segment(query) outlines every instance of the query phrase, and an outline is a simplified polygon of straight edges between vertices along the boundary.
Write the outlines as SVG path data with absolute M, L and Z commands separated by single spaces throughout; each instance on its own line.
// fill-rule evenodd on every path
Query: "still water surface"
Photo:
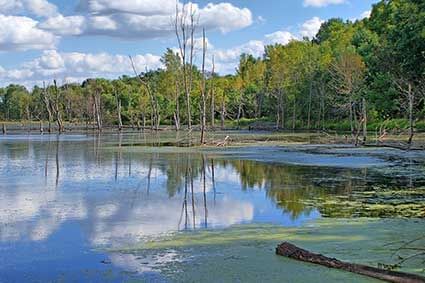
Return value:
M 416 188 L 425 184 L 424 153 L 407 153 L 384 150 L 363 150 L 321 146 L 251 146 L 245 147 L 193 149 L 167 146 L 153 147 L 151 137 L 141 134 L 93 136 L 89 135 L 36 136 L 20 135 L 0 137 L 0 282 L 47 281 L 123 281 L 152 273 L 153 278 L 157 278 L 151 268 L 135 268 L 133 261 L 127 261 L 125 255 L 107 252 L 180 231 L 189 231 L 205 229 L 220 229 L 242 224 L 263 223 L 291 227 L 297 227 L 340 211 L 330 211 L 308 200 L 328 198 L 350 194 L 354 191 L 366 191 L 372 188 Z M 151 267 L 152 262 L 173 261 L 172 253 L 161 258 L 147 259 L 141 263 Z

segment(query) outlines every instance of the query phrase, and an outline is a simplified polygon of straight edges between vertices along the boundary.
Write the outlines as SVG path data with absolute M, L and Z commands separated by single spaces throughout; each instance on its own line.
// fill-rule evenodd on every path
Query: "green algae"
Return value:
M 314 197 L 308 200 L 302 201 L 305 205 L 317 208 L 321 213 L 323 217 L 380 217 L 384 218 L 393 217 L 425 218 L 425 187 L 413 189 L 404 188 L 402 189 L 394 189 L 374 188 L 369 191 L 354 191 L 347 195 L 327 195 L 324 197 Z
M 143 258 L 149 255 L 162 254 L 171 251 L 179 255 L 180 260 L 164 266 L 158 266 L 156 270 L 172 281 L 207 282 L 345 282 L 374 282 L 368 278 L 295 261 L 279 257 L 274 254 L 274 248 L 283 241 L 288 241 L 306 249 L 345 261 L 395 269 L 402 271 L 424 275 L 424 257 L 415 257 L 400 264 L 400 259 L 409 257 L 415 251 L 409 250 L 401 250 L 397 251 L 397 247 L 407 240 L 425 236 L 425 221 L 421 219 L 384 219 L 359 218 L 355 219 L 322 219 L 308 223 L 301 227 L 294 227 L 290 228 L 268 224 L 260 224 L 238 225 L 227 229 L 217 230 L 201 230 L 194 232 L 181 232 L 109 252 L 133 254 Z M 416 247 L 425 246 L 425 237 L 415 242 Z

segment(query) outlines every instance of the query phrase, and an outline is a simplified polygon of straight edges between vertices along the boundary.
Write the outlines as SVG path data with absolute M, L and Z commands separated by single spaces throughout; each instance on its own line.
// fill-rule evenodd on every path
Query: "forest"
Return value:
M 176 13 L 175 32 L 179 48 L 166 50 L 162 57 L 163 69 L 140 71 L 144 66 L 133 66 L 134 76 L 123 76 L 117 79 L 88 78 L 81 84 L 72 83 L 60 85 L 54 80 L 29 89 L 15 83 L 0 89 L 0 121 L 30 121 L 42 123 L 51 131 L 65 131 L 68 124 L 85 125 L 101 130 L 106 127 L 116 127 L 120 130 L 125 127 L 158 129 L 162 128 L 187 129 L 198 128 L 211 130 L 220 128 L 265 127 L 281 130 L 339 130 L 348 132 L 357 139 L 365 141 L 368 130 L 382 134 L 387 130 L 396 130 L 408 134 L 411 143 L 415 131 L 425 130 L 425 2 L 421 0 L 383 0 L 373 6 L 370 17 L 355 21 L 333 18 L 323 23 L 314 39 L 293 40 L 285 46 L 279 44 L 266 46 L 262 58 L 256 58 L 249 54 L 241 54 L 239 64 L 234 74 L 224 76 L 215 72 L 214 66 L 207 71 L 204 58 L 208 55 L 204 31 L 202 67 L 194 63 L 194 35 L 202 31 L 190 11 Z

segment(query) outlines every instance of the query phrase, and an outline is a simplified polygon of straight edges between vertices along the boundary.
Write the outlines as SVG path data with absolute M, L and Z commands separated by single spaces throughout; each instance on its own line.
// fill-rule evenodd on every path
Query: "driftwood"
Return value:
M 227 135 L 224 140 L 220 142 L 219 142 L 215 145 L 218 147 L 225 147 L 228 143 L 230 139 L 229 135 L 228 137 Z
M 378 144 L 366 144 L 362 145 L 365 147 L 380 148 L 388 148 L 397 149 L 405 151 L 411 151 L 424 150 L 425 148 L 425 147 L 421 146 L 413 147 L 414 146 L 405 145 L 402 143 L 397 144 L 393 143 L 392 144 L 388 143 L 380 143 Z
M 276 247 L 276 254 L 300 261 L 311 263 L 342 270 L 390 282 L 405 283 L 425 283 L 425 278 L 418 275 L 386 270 L 364 265 L 348 263 L 324 256 L 324 255 L 312 253 L 287 242 L 285 242 Z

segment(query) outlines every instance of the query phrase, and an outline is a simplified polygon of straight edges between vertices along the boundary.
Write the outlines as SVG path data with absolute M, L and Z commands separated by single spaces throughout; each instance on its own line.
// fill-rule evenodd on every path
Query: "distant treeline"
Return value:
M 241 54 L 238 68 L 234 75 L 221 76 L 214 72 L 214 68 L 202 71 L 192 64 L 188 45 L 180 46 L 180 52 L 166 51 L 162 58 L 165 68 L 142 73 L 135 77 L 124 76 L 113 81 L 100 78 L 88 79 L 81 84 L 70 84 L 58 86 L 52 81 L 43 86 L 36 86 L 30 91 L 19 85 L 12 85 L 0 89 L 0 120 L 48 120 L 56 129 L 63 127 L 63 122 L 94 123 L 100 129 L 105 125 L 152 127 L 168 124 L 180 129 L 183 125 L 200 124 L 205 96 L 205 114 L 209 127 L 224 127 L 225 121 L 233 120 L 236 127 L 242 119 L 258 119 L 266 120 L 278 129 L 324 129 L 330 124 L 340 123 L 346 125 L 353 135 L 363 135 L 368 123 L 379 123 L 395 119 L 406 119 L 405 128 L 413 135 L 415 124 L 420 124 L 425 116 L 425 0 L 385 0 L 375 4 L 370 17 L 355 22 L 332 19 L 325 21 L 314 39 L 293 40 L 287 45 L 271 45 L 266 47 L 263 57 L 257 58 L 247 54 Z M 176 32 L 190 32 L 191 24 L 181 25 L 176 20 Z M 191 38 L 178 38 L 180 43 Z

